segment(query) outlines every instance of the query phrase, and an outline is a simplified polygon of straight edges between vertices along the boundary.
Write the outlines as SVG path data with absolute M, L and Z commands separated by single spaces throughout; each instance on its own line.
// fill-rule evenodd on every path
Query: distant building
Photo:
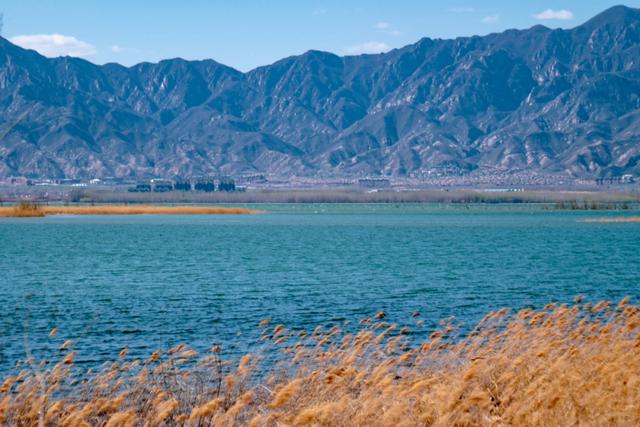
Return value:
M 72 179 L 64 178 L 66 179 L 61 179 L 54 181 L 58 184 L 63 185 L 68 185 L 79 184 L 83 182 L 79 179 Z M 42 180 L 45 182 L 53 182 L 50 180 Z
M 634 176 L 630 174 L 624 174 L 626 175 L 612 177 L 600 178 L 596 179 L 596 185 L 615 184 L 630 184 L 635 182 Z
M 29 180 L 27 178 L 23 177 L 13 177 L 9 178 L 9 183 L 12 185 L 31 185 Z
M 130 182 L 126 182 L 124 178 L 116 177 L 106 177 L 101 179 L 103 185 L 105 185 L 112 186 L 125 184 Z
M 240 181 L 244 183 L 251 183 L 256 184 L 269 182 L 264 174 L 256 174 L 254 175 L 247 175 L 240 177 Z
M 372 189 L 391 188 L 391 183 L 389 179 L 381 178 L 367 178 L 365 179 L 360 179 L 358 182 L 359 186 L 365 188 Z

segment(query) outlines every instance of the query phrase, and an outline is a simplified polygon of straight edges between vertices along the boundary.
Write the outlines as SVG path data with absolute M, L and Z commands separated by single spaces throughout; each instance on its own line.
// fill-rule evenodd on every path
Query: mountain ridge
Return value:
M 165 177 L 219 174 L 232 175 L 256 173 L 278 176 L 343 177 L 377 175 L 422 178 L 433 176 L 522 172 L 580 177 L 598 177 L 640 173 L 640 50 L 640 10 L 616 5 L 573 29 L 552 29 L 539 25 L 528 29 L 443 40 L 426 38 L 383 54 L 344 56 L 313 50 L 244 72 L 209 59 L 192 61 L 176 58 L 125 67 L 115 63 L 100 65 L 72 57 L 48 58 L 0 39 L 0 177 L 16 176 L 58 178 L 131 177 Z

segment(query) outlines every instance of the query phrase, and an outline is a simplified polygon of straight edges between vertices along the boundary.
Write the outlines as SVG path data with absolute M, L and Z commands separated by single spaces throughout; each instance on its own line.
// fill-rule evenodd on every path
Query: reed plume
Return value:
M 574 305 L 550 305 L 538 310 L 528 309 L 513 313 L 505 309 L 490 313 L 470 331 L 465 332 L 452 320 L 445 321 L 425 339 L 416 339 L 410 328 L 400 328 L 388 323 L 389 313 L 364 320 L 356 331 L 337 328 L 293 332 L 280 325 L 269 327 L 267 322 L 262 323 L 267 351 L 248 354 L 235 362 L 221 358 L 224 351 L 219 346 L 200 354 L 184 345 L 156 352 L 144 361 L 131 358 L 125 350 L 97 371 L 87 371 L 75 365 L 73 342 L 69 340 L 59 362 L 36 370 L 27 365 L 4 379 L 0 388 L 0 424 L 17 425 L 168 425 L 254 425 L 402 426 L 599 425 L 640 425 L 640 309 L 625 299 L 616 304 L 602 302 L 591 306 L 578 299 Z M 419 314 L 415 313 L 412 321 L 420 322 Z

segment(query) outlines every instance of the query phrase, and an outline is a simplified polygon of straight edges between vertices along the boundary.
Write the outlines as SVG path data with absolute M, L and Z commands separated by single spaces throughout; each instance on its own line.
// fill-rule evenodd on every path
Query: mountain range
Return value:
M 0 39 L 0 177 L 19 176 L 36 178 L 167 177 L 219 174 L 230 175 L 260 173 L 272 176 L 345 177 L 363 176 L 426 177 L 432 174 L 482 174 L 518 172 L 588 178 L 640 174 L 640 10 L 617 5 L 573 29 L 552 29 L 542 26 L 487 35 L 443 40 L 425 38 L 414 44 L 380 54 L 341 57 L 327 52 L 310 51 L 244 73 L 211 60 L 195 61 L 172 59 L 126 67 L 116 64 L 97 65 L 76 57 L 48 58 Z

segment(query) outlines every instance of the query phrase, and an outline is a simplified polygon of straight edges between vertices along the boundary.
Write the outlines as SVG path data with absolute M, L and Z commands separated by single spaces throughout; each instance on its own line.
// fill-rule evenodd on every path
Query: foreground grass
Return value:
M 242 208 L 232 207 L 188 206 L 133 205 L 109 205 L 75 206 L 40 205 L 29 203 L 22 203 L 15 206 L 9 207 L 0 207 L 0 217 L 41 217 L 49 215 L 128 215 L 151 214 L 200 215 L 225 214 L 242 214 L 259 213 L 260 211 Z
M 587 425 L 640 425 L 640 309 L 624 300 L 615 306 L 608 303 L 553 306 L 510 314 L 506 309 L 490 314 L 470 333 L 460 336 L 455 324 L 446 322 L 426 340 L 412 343 L 410 329 L 399 329 L 385 322 L 383 313 L 363 321 L 354 335 L 337 328 L 316 330 L 312 332 L 292 331 L 263 322 L 263 338 L 272 352 L 255 352 L 232 364 L 222 361 L 218 346 L 201 355 L 183 345 L 154 354 L 145 360 L 131 360 L 124 349 L 115 361 L 94 372 L 74 365 L 73 342 L 62 344 L 62 360 L 53 366 L 29 360 L 18 375 L 6 379 L 0 389 L 0 423 L 14 425 L 89 425 L 122 426 L 170 425 L 263 426 L 296 425 L 418 426 Z

